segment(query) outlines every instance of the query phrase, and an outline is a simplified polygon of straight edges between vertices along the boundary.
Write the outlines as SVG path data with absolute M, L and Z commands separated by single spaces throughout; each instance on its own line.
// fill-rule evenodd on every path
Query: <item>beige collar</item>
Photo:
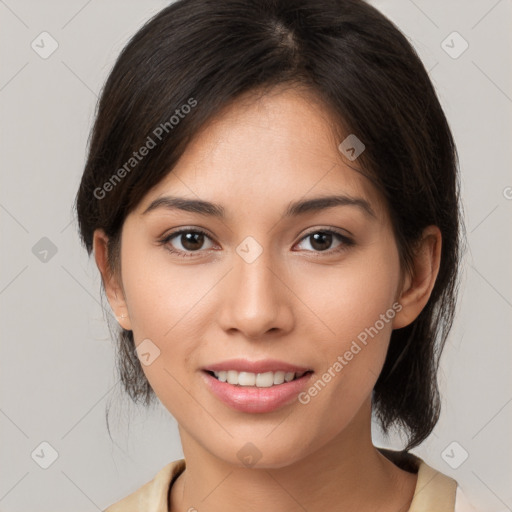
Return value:
M 407 471 L 417 473 L 418 477 L 413 499 L 408 512 L 454 512 L 457 483 L 455 480 L 434 469 L 417 456 L 407 452 L 402 452 L 381 448 L 376 449 L 399 467 Z
M 410 453 L 394 451 L 378 448 L 380 452 L 393 462 L 403 469 L 418 473 L 418 477 L 414 497 L 408 512 L 454 512 L 456 488 L 457 484 L 455 480 L 439 472 L 425 463 L 422 459 Z M 168 494 L 174 480 L 184 471 L 186 466 L 185 459 L 178 459 L 168 464 L 160 470 L 152 480 L 133 493 L 107 508 L 104 512 L 138 512 L 142 510 L 146 512 L 168 512 Z

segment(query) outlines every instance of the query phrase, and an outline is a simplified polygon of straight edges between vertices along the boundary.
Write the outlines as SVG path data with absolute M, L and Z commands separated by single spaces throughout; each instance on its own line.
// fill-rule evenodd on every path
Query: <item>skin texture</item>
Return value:
M 401 470 L 375 450 L 371 437 L 371 393 L 384 362 L 391 332 L 412 322 L 426 304 L 437 276 L 441 243 L 440 231 L 434 225 L 426 229 L 411 273 L 403 274 L 389 217 L 380 195 L 369 180 L 353 169 L 357 162 L 344 161 L 330 126 L 329 111 L 307 91 L 279 88 L 259 99 L 248 94 L 227 107 L 199 132 L 171 173 L 145 196 L 123 225 L 121 250 L 122 274 L 111 276 L 106 267 L 106 237 L 100 229 L 95 232 L 94 250 L 109 302 L 122 327 L 133 330 L 136 345 L 148 338 L 161 350 L 158 358 L 143 370 L 156 394 L 177 421 L 187 467 L 171 489 L 170 504 L 172 511 L 216 511 L 253 510 L 282 511 L 309 510 L 407 511 L 414 492 L 417 476 Z M 313 369 L 317 380 L 351 345 L 352 341 L 398 301 L 402 308 L 307 405 L 296 401 L 270 413 L 254 414 L 237 412 L 218 400 L 203 383 L 200 367 L 237 357 L 253 360 L 273 358 Z M 372 217 L 356 206 L 339 206 L 286 219 L 280 217 L 290 202 L 338 193 L 366 199 L 376 215 Z M 220 203 L 227 212 L 224 220 L 184 211 L 160 209 L 141 214 L 153 200 L 166 194 Z M 209 236 L 191 246 L 180 234 L 163 245 L 158 241 L 178 228 L 203 228 Z M 255 239 L 264 252 L 250 265 L 235 250 L 248 235 Z M 249 441 L 261 451 L 261 458 L 250 468 L 244 466 L 236 454 Z M 324 252 L 310 235 L 331 227 L 354 240 L 347 246 L 335 234 L 324 242 Z M 167 251 L 169 246 L 193 255 L 184 259 Z

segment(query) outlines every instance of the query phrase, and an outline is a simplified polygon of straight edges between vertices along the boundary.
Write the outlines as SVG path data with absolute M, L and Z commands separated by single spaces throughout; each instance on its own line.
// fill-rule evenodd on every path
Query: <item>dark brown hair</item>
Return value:
M 328 108 L 344 134 L 355 133 L 366 147 L 356 163 L 381 191 L 390 213 L 403 268 L 409 267 L 416 240 L 427 225 L 438 225 L 443 237 L 440 269 L 431 297 L 418 318 L 408 326 L 393 331 L 385 364 L 372 393 L 373 410 L 385 434 L 393 425 L 407 432 L 409 450 L 429 436 L 441 413 L 436 373 L 441 351 L 452 323 L 455 307 L 462 225 L 459 206 L 458 161 L 453 137 L 429 76 L 413 47 L 390 20 L 362 0 L 178 0 L 159 12 L 135 34 L 120 54 L 103 88 L 89 145 L 87 161 L 76 199 L 80 237 L 91 255 L 94 229 L 102 228 L 108 236 L 109 269 L 120 277 L 120 236 L 124 220 L 150 189 L 161 181 L 172 169 L 189 142 L 205 122 L 245 92 L 259 90 L 264 92 L 279 84 L 309 88 Z M 118 364 L 122 385 L 133 400 L 149 405 L 155 397 L 134 351 L 133 332 L 122 329 L 117 332 Z M 151 138 L 158 144 L 142 159 L 127 167 L 130 157 Z M 155 134 L 156 127 L 163 127 L 157 142 Z

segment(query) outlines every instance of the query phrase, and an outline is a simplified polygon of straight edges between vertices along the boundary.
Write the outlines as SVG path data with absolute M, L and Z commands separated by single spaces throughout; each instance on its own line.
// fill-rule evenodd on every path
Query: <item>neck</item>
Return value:
M 171 490 L 170 507 L 171 512 L 183 512 L 196 510 L 200 512 L 229 512 L 249 509 L 276 512 L 287 510 L 312 512 L 330 510 L 359 511 L 381 511 L 406 512 L 412 500 L 416 483 L 416 475 L 401 470 L 374 447 L 371 437 L 371 404 L 367 403 L 346 428 L 323 446 L 297 461 L 278 467 L 245 467 L 222 460 L 207 451 L 186 433 L 180 429 L 180 433 L 186 465 L 186 469 L 175 482 Z

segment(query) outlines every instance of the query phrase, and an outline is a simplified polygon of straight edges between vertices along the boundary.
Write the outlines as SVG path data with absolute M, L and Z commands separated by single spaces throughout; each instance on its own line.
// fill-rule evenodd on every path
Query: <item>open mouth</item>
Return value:
M 240 372 L 234 370 L 222 371 L 213 371 L 205 370 L 207 373 L 221 382 L 225 382 L 232 385 L 243 387 L 252 387 L 265 388 L 277 386 L 300 379 L 306 375 L 313 373 L 312 370 L 301 372 L 287 372 L 281 371 L 260 373 Z

